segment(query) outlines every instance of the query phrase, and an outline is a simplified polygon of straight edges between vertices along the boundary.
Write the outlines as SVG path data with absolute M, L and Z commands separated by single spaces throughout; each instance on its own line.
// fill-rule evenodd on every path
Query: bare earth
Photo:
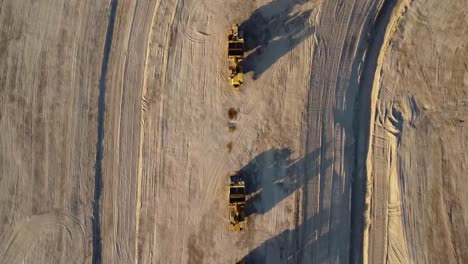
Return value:
M 0 218 L 0 263 L 74 263 L 90 262 L 92 255 L 92 212 L 94 189 L 94 169 L 96 145 L 98 84 L 107 17 L 106 4 L 100 1 L 19 1 L 1 1 L 0 8 Z
M 458 263 L 468 262 L 468 211 L 467 176 L 463 174 L 468 163 L 466 122 L 468 106 L 467 26 L 466 3 L 456 0 L 445 3 L 434 0 L 359 0 L 345 1 L 295 0 L 251 1 L 195 0 L 83 1 L 73 0 L 41 1 L 3 0 L 0 5 L 0 263 L 236 263 L 243 260 L 247 263 Z M 229 174 L 236 171 L 245 173 L 249 200 L 247 229 L 239 234 L 227 230 L 227 190 Z M 227 82 L 226 37 L 231 24 L 238 22 L 246 40 L 245 82 L 240 93 L 234 92 Z M 230 107 L 239 112 L 233 121 L 227 117 Z
M 468 194 L 465 190 L 468 183 L 467 167 L 468 161 L 468 134 L 465 123 L 468 118 L 468 18 L 466 13 L 467 3 L 463 1 L 414 0 L 409 3 L 402 1 L 396 13 L 398 18 L 389 28 L 389 37 L 381 52 L 380 68 L 377 72 L 373 92 L 373 109 L 375 113 L 368 164 L 371 183 L 370 201 L 368 263 L 468 263 Z

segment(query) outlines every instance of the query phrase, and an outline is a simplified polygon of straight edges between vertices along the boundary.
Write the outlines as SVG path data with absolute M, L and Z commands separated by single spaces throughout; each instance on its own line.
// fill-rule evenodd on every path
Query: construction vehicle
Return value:
M 244 82 L 243 76 L 243 66 L 242 66 L 244 58 L 244 40 L 239 32 L 239 28 L 237 24 L 233 24 L 229 32 L 228 37 L 228 53 L 229 75 L 229 80 L 231 85 L 233 86 L 235 91 L 239 91 L 239 86 Z
M 230 176 L 229 202 L 229 226 L 232 231 L 240 231 L 246 228 L 246 221 L 245 210 L 246 204 L 245 183 L 241 176 L 237 173 Z

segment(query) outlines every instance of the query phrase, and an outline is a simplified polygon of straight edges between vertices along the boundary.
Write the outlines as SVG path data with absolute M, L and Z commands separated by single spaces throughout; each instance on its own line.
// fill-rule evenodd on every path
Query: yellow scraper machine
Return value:
M 238 91 L 240 85 L 244 82 L 243 73 L 243 67 L 242 65 L 244 57 L 244 40 L 240 34 L 238 24 L 234 24 L 229 32 L 228 37 L 228 52 L 229 74 L 229 79 L 230 83 L 234 88 L 234 90 Z
M 240 231 L 245 229 L 246 223 L 245 208 L 246 204 L 245 183 L 241 176 L 237 173 L 230 176 L 229 204 L 229 222 L 230 222 L 229 226 L 231 230 L 236 231 Z

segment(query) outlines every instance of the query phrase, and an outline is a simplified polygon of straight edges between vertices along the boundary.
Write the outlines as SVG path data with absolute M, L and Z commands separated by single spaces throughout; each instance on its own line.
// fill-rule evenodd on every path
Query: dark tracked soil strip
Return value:
M 391 18 L 392 13 L 399 0 L 385 0 L 379 13 L 375 21 L 369 31 L 371 37 L 369 39 L 361 39 L 361 41 L 368 41 L 367 55 L 364 64 L 359 91 L 357 104 L 354 121 L 356 120 L 354 128 L 357 139 L 357 144 L 355 144 L 355 170 L 353 173 L 353 177 L 351 201 L 351 220 L 350 263 L 362 263 L 364 220 L 366 189 L 367 168 L 365 167 L 370 133 L 370 113 L 375 110 L 371 108 L 371 101 L 372 91 L 380 50 L 384 43 L 385 33 Z M 368 120 L 363 128 L 359 125 L 359 120 Z M 357 62 L 353 67 L 353 71 L 357 71 Z M 362 52 L 355 57 L 362 58 Z M 359 46 L 363 45 L 360 42 Z M 353 74 L 352 76 L 358 76 Z
M 105 104 L 106 84 L 106 80 L 108 68 L 109 57 L 112 43 L 115 18 L 118 0 L 111 0 L 110 7 L 110 11 L 106 33 L 100 77 L 99 84 L 98 109 L 98 117 L 97 136 L 96 151 L 95 174 L 95 178 L 92 225 L 93 241 L 93 247 L 92 264 L 98 264 L 102 263 L 102 247 L 101 238 L 100 215 L 100 200 L 102 192 L 102 184 L 103 186 L 102 175 L 103 145 L 104 131 Z

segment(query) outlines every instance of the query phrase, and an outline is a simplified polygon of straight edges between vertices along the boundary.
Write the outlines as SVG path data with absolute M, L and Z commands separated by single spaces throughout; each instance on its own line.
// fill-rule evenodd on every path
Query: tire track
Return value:
M 135 255 L 134 253 L 135 258 L 134 263 L 138 264 L 139 260 L 138 255 L 138 240 L 139 236 L 140 216 L 140 212 L 142 204 L 141 197 L 142 180 L 143 160 L 143 152 L 145 121 L 145 116 L 147 103 L 146 99 L 147 95 L 147 73 L 151 43 L 153 32 L 153 28 L 155 21 L 156 15 L 160 4 L 160 0 L 158 0 L 155 5 L 153 11 L 151 22 L 149 28 L 146 51 L 145 62 L 145 66 L 143 72 L 143 82 L 141 96 L 140 119 L 139 151 L 137 181 L 137 191 L 135 217 Z
M 110 13 L 106 33 L 106 37 L 104 47 L 99 84 L 98 109 L 97 141 L 96 146 L 95 178 L 93 208 L 92 213 L 93 217 L 92 222 L 93 245 L 92 262 L 94 264 L 100 264 L 102 261 L 102 245 L 101 238 L 100 215 L 100 201 L 102 193 L 102 187 L 103 183 L 102 174 L 103 147 L 104 131 L 105 107 L 106 80 L 108 69 L 108 65 L 112 43 L 115 19 L 118 1 L 119 0 L 111 0 L 110 5 Z
M 203 32 L 196 28 L 191 25 L 198 21 L 208 21 L 208 19 L 197 17 L 196 15 L 200 8 L 204 7 L 204 3 L 199 3 L 203 1 L 197 0 L 191 0 L 187 11 L 183 11 L 181 15 L 182 19 L 181 20 L 181 31 L 184 36 L 190 41 L 196 43 L 205 43 L 206 39 L 210 34 Z
M 318 226 L 329 232 L 331 224 L 331 211 L 332 203 L 331 190 L 333 178 L 326 172 L 331 170 L 325 166 L 328 162 L 327 135 L 333 135 L 333 128 L 329 122 L 334 119 L 330 116 L 334 94 L 334 90 L 338 77 L 339 65 L 341 60 L 346 32 L 342 29 L 349 27 L 349 22 L 355 3 L 345 3 L 346 6 L 338 8 L 334 3 L 324 2 L 319 11 L 317 35 L 318 42 L 314 59 L 316 65 L 320 65 L 325 68 L 316 73 L 311 71 L 311 82 L 308 96 L 307 111 L 307 129 L 305 141 L 305 153 L 312 152 L 315 148 L 314 144 L 318 143 L 321 149 L 318 167 L 317 183 L 313 186 L 309 186 L 307 182 L 303 182 L 302 196 L 302 222 L 305 222 L 314 215 L 320 214 Z M 314 261 L 319 263 L 325 259 L 330 258 L 330 245 L 324 247 L 328 248 L 328 253 L 320 249 L 324 245 L 329 244 L 330 235 L 317 240 L 316 249 L 322 254 L 309 254 L 314 257 Z M 313 114 L 316 108 L 316 103 L 320 104 L 321 114 L 317 116 L 318 120 L 314 120 Z M 298 244 L 305 240 L 308 232 L 299 232 L 302 234 L 296 238 L 300 241 Z M 328 215 L 321 215 L 320 212 L 325 209 L 328 209 Z M 315 90 L 315 85 L 319 85 L 319 89 L 318 94 Z M 299 259 L 302 261 L 305 256 L 302 254 Z M 338 17 L 337 21 L 335 24 L 332 19 Z M 330 144 L 330 148 L 334 148 L 334 144 Z M 336 36 L 335 40 L 330 36 Z M 337 14 L 338 11 L 344 14 Z M 323 224 L 325 220 L 328 224 Z M 330 34 L 334 32 L 338 34 Z M 318 138 L 314 135 L 317 134 Z
M 164 142 L 163 138 L 164 122 L 163 123 L 164 117 L 164 96 L 165 86 L 167 75 L 168 61 L 172 40 L 173 42 L 173 28 L 176 15 L 179 4 L 179 1 L 177 1 L 172 12 L 171 17 L 171 21 L 168 27 L 166 34 L 166 42 L 164 46 L 163 65 L 161 72 L 162 79 L 161 80 L 161 94 L 159 114 L 159 118 L 161 125 L 160 125 L 158 133 L 160 136 L 158 139 L 158 149 L 157 153 L 161 154 L 162 146 Z M 160 159 L 160 164 L 164 163 Z M 161 159 L 163 158 L 161 155 Z
M 379 11 L 379 14 L 374 22 L 374 29 L 371 33 L 375 37 L 370 40 L 369 47 L 364 64 L 364 71 L 371 74 L 365 75 L 360 86 L 363 91 L 360 95 L 359 102 L 361 109 L 359 109 L 359 119 L 369 120 L 368 127 L 359 129 L 365 132 L 360 132 L 358 141 L 368 140 L 358 145 L 366 144 L 366 146 L 357 146 L 360 148 L 367 148 L 365 160 L 365 186 L 365 198 L 354 198 L 353 205 L 358 203 L 364 200 L 364 208 L 358 209 L 363 211 L 365 224 L 362 228 L 363 235 L 361 256 L 362 254 L 362 263 L 366 264 L 376 259 L 383 259 L 385 256 L 377 257 L 370 254 L 370 241 L 370 231 L 371 211 L 372 206 L 371 202 L 374 191 L 372 187 L 374 181 L 373 176 L 373 151 L 374 127 L 377 120 L 375 115 L 378 115 L 377 98 L 380 89 L 380 77 L 383 60 L 387 52 L 389 41 L 393 35 L 400 19 L 409 0 L 386 0 Z M 383 247 L 386 245 L 373 245 L 373 247 Z M 354 256 L 355 261 L 360 259 Z M 370 106 L 367 110 L 363 107 Z M 365 133 L 368 133 L 367 138 Z
M 63 227 L 67 231 L 69 239 L 73 244 L 74 254 L 68 257 L 71 259 L 70 263 L 82 263 L 84 260 L 84 256 L 80 255 L 85 247 L 85 231 L 78 218 L 70 213 L 62 210 L 58 210 L 53 212 L 39 215 L 34 215 L 26 218 L 13 225 L 9 234 L 5 236 L 4 244 L 5 248 L 0 249 L 0 258 L 3 263 L 22 263 L 36 242 L 42 237 L 46 235 L 46 232 L 51 232 L 57 229 L 57 227 Z
M 161 175 L 163 170 L 164 159 L 164 155 L 162 155 L 163 150 L 164 138 L 164 132 L 165 120 L 164 116 L 165 100 L 165 94 L 168 63 L 169 56 L 171 45 L 173 41 L 173 31 L 174 23 L 177 12 L 179 5 L 179 0 L 175 0 L 174 7 L 171 14 L 170 22 L 167 28 L 166 34 L 166 40 L 164 46 L 163 58 L 161 70 L 160 93 L 160 97 L 158 115 L 158 120 L 160 124 L 157 127 L 157 135 L 159 135 L 157 140 L 157 144 L 156 159 L 159 165 L 156 170 L 156 175 Z M 157 242 L 157 232 L 154 232 L 153 236 L 153 240 Z M 154 211 L 155 219 L 157 219 L 157 210 Z
M 354 104 L 353 100 L 357 98 L 359 80 L 358 69 L 362 55 L 368 47 L 364 37 L 371 25 L 369 22 L 379 10 L 379 4 L 383 1 L 360 0 L 340 2 L 322 2 L 320 10 L 316 18 L 318 26 L 317 31 L 317 47 L 314 53 L 313 63 L 321 68 L 312 70 L 307 107 L 307 123 L 304 128 L 305 140 L 305 154 L 317 148 L 321 148 L 319 171 L 317 178 L 317 182 L 308 186 L 304 182 L 302 205 L 303 209 L 303 222 L 315 215 L 320 215 L 318 222 L 312 224 L 319 226 L 324 234 L 317 242 L 314 251 L 310 255 L 317 264 L 325 261 L 338 262 L 349 261 L 355 246 L 354 240 L 348 232 L 351 227 L 351 219 L 355 213 L 349 207 L 353 187 L 357 184 L 349 185 L 353 174 L 355 159 L 347 149 L 349 145 L 354 144 L 353 131 Z M 307 231 L 303 230 L 300 240 L 304 241 Z M 313 113 L 318 105 L 321 113 Z M 321 211 L 329 209 L 324 215 Z

